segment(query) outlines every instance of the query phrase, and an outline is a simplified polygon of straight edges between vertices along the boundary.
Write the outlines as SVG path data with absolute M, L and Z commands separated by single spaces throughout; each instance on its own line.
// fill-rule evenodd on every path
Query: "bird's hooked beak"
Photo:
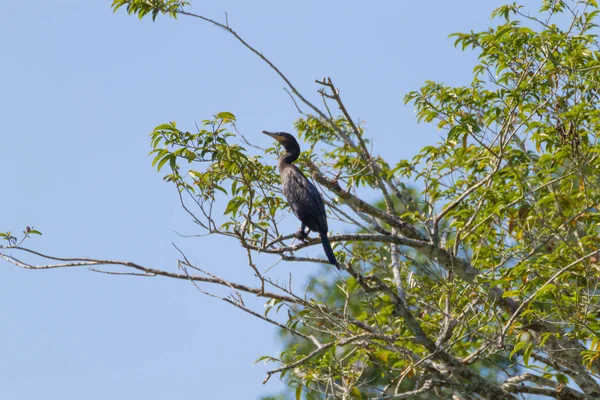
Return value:
M 262 131 L 262 133 L 267 135 L 273 138 L 278 141 L 281 141 L 283 138 L 277 133 L 270 132 L 266 131 Z

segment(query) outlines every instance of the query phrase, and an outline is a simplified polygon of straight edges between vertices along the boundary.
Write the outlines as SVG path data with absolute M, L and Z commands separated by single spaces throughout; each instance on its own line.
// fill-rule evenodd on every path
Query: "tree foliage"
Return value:
M 64 258 L 64 265 L 116 264 L 150 274 L 226 286 L 233 292 L 221 299 L 282 329 L 285 346 L 281 354 L 259 359 L 276 364 L 266 377 L 281 376 L 299 398 L 414 398 L 507 399 L 536 394 L 563 399 L 599 399 L 600 337 L 599 259 L 600 229 L 600 142 L 600 55 L 596 23 L 599 11 L 595 1 L 543 1 L 538 13 L 528 15 L 518 3 L 496 9 L 494 26 L 485 31 L 453 34 L 457 48 L 476 51 L 479 57 L 469 85 L 454 87 L 431 81 L 406 96 L 406 102 L 415 108 L 418 120 L 443 131 L 443 139 L 407 160 L 385 160 L 370 151 L 372 139 L 348 111 L 331 79 L 317 80 L 326 108 L 319 108 L 305 98 L 279 70 L 226 24 L 184 11 L 187 2 L 164 0 L 115 0 L 113 6 L 139 16 L 165 14 L 195 17 L 225 29 L 281 76 L 300 108 L 295 132 L 310 146 L 297 163 L 323 190 L 330 215 L 337 217 L 341 230 L 355 233 L 329 235 L 343 273 L 323 273 L 301 289 L 274 280 L 256 258 L 259 253 L 292 262 L 325 263 L 324 259 L 301 255 L 303 249 L 320 244 L 319 238 L 297 244 L 281 227 L 281 217 L 290 211 L 281 193 L 279 177 L 274 166 L 278 148 L 258 149 L 235 130 L 235 115 L 222 111 L 193 131 L 182 130 L 173 122 L 157 126 L 151 134 L 155 167 L 178 189 L 183 206 L 202 230 L 239 243 L 257 280 L 254 287 L 227 281 L 201 269 L 183 255 L 178 263 L 183 273 L 161 271 L 131 263 Z M 24 268 L 43 268 L 13 257 L 7 250 L 35 253 L 7 231 L 1 256 Z M 249 294 L 267 298 L 265 312 L 247 308 L 242 296 Z M 382 201 L 372 204 L 363 198 L 376 192 Z M 408 189 L 406 182 L 417 182 L 418 189 Z

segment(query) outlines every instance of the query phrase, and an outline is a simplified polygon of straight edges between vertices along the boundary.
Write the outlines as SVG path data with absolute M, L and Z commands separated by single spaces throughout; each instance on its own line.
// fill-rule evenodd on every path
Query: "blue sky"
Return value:
M 149 133 L 155 125 L 173 120 L 186 129 L 222 110 L 235 113 L 240 131 L 265 146 L 269 139 L 259 134 L 263 129 L 291 131 L 298 112 L 283 89 L 284 83 L 257 58 L 222 30 L 190 18 L 139 21 L 122 10 L 113 15 L 109 0 L 36 0 L 4 3 L 0 21 L 0 102 L 2 181 L 0 204 L 0 231 L 18 231 L 31 224 L 45 234 L 28 242 L 32 248 L 55 255 L 129 260 L 155 268 L 174 269 L 178 254 L 170 242 L 176 242 L 198 265 L 230 279 L 247 279 L 245 252 L 219 238 L 183 239 L 174 232 L 199 233 L 180 207 L 176 192 L 151 166 Z M 283 389 L 277 378 L 262 386 L 266 366 L 252 363 L 260 356 L 277 354 L 281 347 L 274 328 L 218 300 L 203 296 L 190 283 L 160 278 L 115 277 L 82 270 L 23 271 L 0 260 L 0 397 L 18 399 L 229 399 L 254 398 Z M 314 79 L 331 76 L 354 117 L 365 121 L 375 151 L 392 162 L 411 157 L 421 146 L 435 142 L 440 134 L 434 127 L 416 124 L 412 108 L 403 104 L 404 95 L 428 80 L 467 85 L 476 56 L 454 49 L 448 33 L 484 29 L 490 24 L 489 13 L 503 2 L 494 1 L 428 2 L 391 1 L 372 3 L 355 1 L 301 2 L 194 1 L 190 10 L 221 21 L 227 11 L 230 25 L 274 62 L 310 100 L 318 100 Z M 297 283 L 322 267 L 281 266 L 282 275 L 292 272 Z

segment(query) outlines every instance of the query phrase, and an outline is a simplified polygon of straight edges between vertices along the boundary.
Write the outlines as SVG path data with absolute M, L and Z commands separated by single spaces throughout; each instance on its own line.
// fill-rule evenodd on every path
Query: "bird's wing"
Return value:
M 308 226 L 311 230 L 319 232 L 328 231 L 324 202 L 317 188 L 297 169 L 295 171 L 291 171 L 283 176 L 283 190 L 289 204 L 297 218 Z
M 323 232 L 328 232 L 328 227 L 324 202 L 321 195 L 316 187 L 310 181 L 306 180 L 308 187 L 309 194 L 311 201 L 314 205 L 315 211 L 318 210 L 318 221 L 319 227 L 316 231 Z

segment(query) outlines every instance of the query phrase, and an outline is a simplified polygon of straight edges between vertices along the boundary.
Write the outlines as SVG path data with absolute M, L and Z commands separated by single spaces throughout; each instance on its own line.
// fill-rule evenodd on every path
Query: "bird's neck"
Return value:
M 297 142 L 295 141 L 288 141 L 283 143 L 285 152 L 280 158 L 279 163 L 279 167 L 281 171 L 286 165 L 290 165 L 299 158 L 300 152 L 300 148 Z
M 279 160 L 278 166 L 279 168 L 280 173 L 283 173 L 284 170 L 293 166 L 292 162 L 296 160 L 297 160 L 298 156 L 297 154 L 294 154 L 284 153 Z
M 283 154 L 280 159 L 280 164 L 290 164 L 297 160 L 299 156 L 299 152 L 293 151 L 292 152 L 286 151 L 287 152 Z

